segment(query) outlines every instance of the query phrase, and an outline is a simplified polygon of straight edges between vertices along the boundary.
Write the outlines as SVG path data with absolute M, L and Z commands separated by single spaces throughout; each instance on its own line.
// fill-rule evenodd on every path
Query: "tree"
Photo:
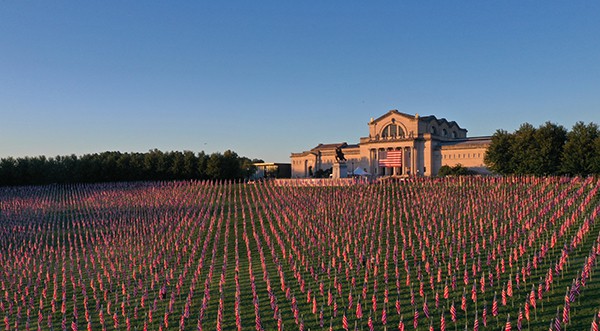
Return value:
M 218 179 L 222 179 L 223 175 L 222 174 L 223 170 L 222 172 L 223 155 L 220 153 L 212 153 L 208 159 L 206 165 L 206 174 L 211 178 Z
M 567 135 L 566 142 L 563 149 L 562 160 L 562 172 L 569 175 L 586 175 L 594 172 L 597 166 L 594 162 L 597 158 L 596 150 L 594 146 L 595 142 L 599 135 L 598 125 L 594 123 L 590 123 L 587 125 L 580 121 L 575 124 L 572 129 Z
M 183 177 L 189 179 L 198 179 L 199 177 L 198 166 L 198 159 L 193 152 L 189 151 L 184 151 L 183 154 Z
M 513 174 L 513 153 L 511 147 L 513 145 L 514 135 L 504 130 L 497 130 L 492 137 L 490 145 L 484 157 L 484 162 L 491 171 L 501 174 Z
M 254 163 L 256 163 L 254 161 L 249 159 L 250 158 L 242 157 L 240 159 L 240 166 L 242 177 L 242 178 L 246 179 L 249 178 L 256 173 L 257 168 Z
M 446 165 L 443 166 L 439 168 L 438 175 L 439 177 L 452 176 L 461 176 L 472 175 L 476 174 L 476 172 L 465 167 L 460 164 L 458 164 L 453 167 Z
M 104 152 L 97 156 L 100 164 L 100 181 L 106 182 L 111 181 L 124 180 L 124 178 L 120 176 L 118 169 L 118 160 L 121 156 L 119 152 Z
M 0 186 L 7 185 L 33 185 L 53 183 L 102 182 L 150 180 L 220 179 L 228 179 L 235 180 L 249 177 L 257 170 L 252 161 L 230 150 L 226 150 L 223 154 L 214 153 L 209 156 L 202 152 L 196 154 L 190 151 L 173 151 L 165 153 L 154 148 L 146 153 L 105 152 L 98 154 L 88 154 L 78 157 L 74 155 L 66 156 L 57 156 L 53 158 L 40 157 L 8 158 L 0 159 Z
M 539 148 L 535 139 L 536 130 L 530 123 L 523 123 L 520 127 L 514 134 L 514 138 L 511 145 L 512 160 L 514 172 L 516 174 L 522 175 L 527 174 L 533 174 L 537 171 L 534 166 L 536 164 L 536 160 Z
M 162 180 L 166 180 L 173 179 L 172 176 L 172 153 L 164 153 L 157 150 L 158 155 L 157 160 L 157 170 L 156 168 L 158 179 Z
M 545 175 L 556 175 L 560 173 L 562 151 L 566 140 L 567 131 L 563 126 L 551 123 L 552 122 L 547 122 L 542 126 L 541 126 L 535 131 L 534 136 L 536 144 L 536 149 L 534 157 L 531 161 L 533 162 L 532 167 L 532 174 L 540 176 Z
M 10 158 L 3 158 L 0 162 L 0 185 L 17 185 L 17 162 L 14 158 L 8 157 Z
M 128 153 L 124 153 L 119 156 L 116 161 L 116 171 L 118 180 L 123 181 L 129 181 L 134 180 L 135 176 L 136 170 L 132 162 L 132 156 Z
M 198 153 L 198 163 L 197 167 L 198 177 L 200 179 L 205 179 L 209 178 L 208 172 L 207 171 L 209 156 L 207 155 L 202 151 L 203 152 Z
M 242 173 L 240 165 L 240 160 L 237 154 L 230 150 L 228 150 L 223 153 L 223 161 L 222 165 L 223 169 L 223 179 L 238 179 L 242 178 Z
M 174 152 L 169 153 L 169 156 L 172 160 L 171 164 L 172 163 L 170 171 L 171 173 L 171 178 L 179 180 L 184 179 L 186 178 L 184 174 L 185 173 L 184 162 L 184 158 L 183 153 L 176 151 Z
M 599 135 L 594 141 L 594 151 L 593 166 L 594 164 L 593 170 L 592 168 L 594 174 L 599 175 L 600 175 L 600 133 Z

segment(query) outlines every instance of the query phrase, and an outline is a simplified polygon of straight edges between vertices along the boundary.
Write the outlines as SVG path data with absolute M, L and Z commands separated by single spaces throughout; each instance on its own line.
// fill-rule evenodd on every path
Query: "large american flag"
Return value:
M 402 165 L 402 151 L 400 150 L 395 150 L 391 151 L 386 151 L 381 154 L 380 153 L 379 166 L 382 167 L 401 167 Z

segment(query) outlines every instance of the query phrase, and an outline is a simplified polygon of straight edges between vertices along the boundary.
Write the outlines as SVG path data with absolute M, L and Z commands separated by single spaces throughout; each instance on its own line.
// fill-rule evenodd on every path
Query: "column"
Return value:
M 413 175 L 412 168 L 412 155 L 410 147 L 409 148 L 408 146 L 403 148 L 403 154 L 404 152 L 403 158 L 403 162 L 404 170 L 407 175 Z
M 400 158 L 400 166 L 396 166 L 395 169 L 395 174 L 398 176 L 402 175 L 402 158 Z M 400 150 L 401 152 L 401 147 L 396 147 L 395 149 L 396 151 Z
M 411 152 L 411 172 L 415 177 L 417 174 L 417 166 L 418 168 L 417 161 L 417 157 L 416 152 L 417 150 L 415 146 L 413 145 Z
M 377 160 L 376 149 L 370 149 L 369 152 L 370 154 L 369 171 L 372 175 L 376 175 L 376 168 Z

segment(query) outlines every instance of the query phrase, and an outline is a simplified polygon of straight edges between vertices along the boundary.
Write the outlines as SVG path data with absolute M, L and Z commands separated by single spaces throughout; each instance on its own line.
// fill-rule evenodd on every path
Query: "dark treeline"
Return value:
M 512 133 L 499 129 L 492 137 L 492 141 L 485 156 L 485 164 L 494 172 L 506 175 L 535 175 L 539 176 L 554 175 L 579 175 L 584 176 L 593 174 L 600 175 L 600 131 L 598 125 L 594 123 L 585 124 L 578 121 L 569 132 L 563 126 L 547 122 L 537 128 L 528 123 L 522 124 L 519 129 Z
M 161 180 L 214 179 L 244 179 L 252 175 L 256 169 L 252 162 L 261 162 L 238 156 L 235 152 L 229 150 L 222 153 L 205 154 L 204 152 L 196 153 L 189 151 L 163 152 L 155 149 L 145 153 L 135 153 L 105 152 L 97 154 L 87 154 L 79 157 L 74 155 L 49 158 L 44 156 L 17 158 L 6 158 L 0 159 L 0 186 L 63 183 L 132 181 Z

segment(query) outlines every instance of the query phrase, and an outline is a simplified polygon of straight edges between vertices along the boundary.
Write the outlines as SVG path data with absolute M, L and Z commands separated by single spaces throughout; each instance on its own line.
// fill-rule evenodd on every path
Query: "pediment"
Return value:
M 416 119 L 415 116 L 408 114 L 400 112 L 397 110 L 390 110 L 385 114 L 381 116 L 376 119 L 372 120 L 369 124 L 375 124 L 387 122 L 391 120 L 396 118 L 400 120 L 401 121 L 404 119 L 409 119 L 407 120 L 413 121 Z

